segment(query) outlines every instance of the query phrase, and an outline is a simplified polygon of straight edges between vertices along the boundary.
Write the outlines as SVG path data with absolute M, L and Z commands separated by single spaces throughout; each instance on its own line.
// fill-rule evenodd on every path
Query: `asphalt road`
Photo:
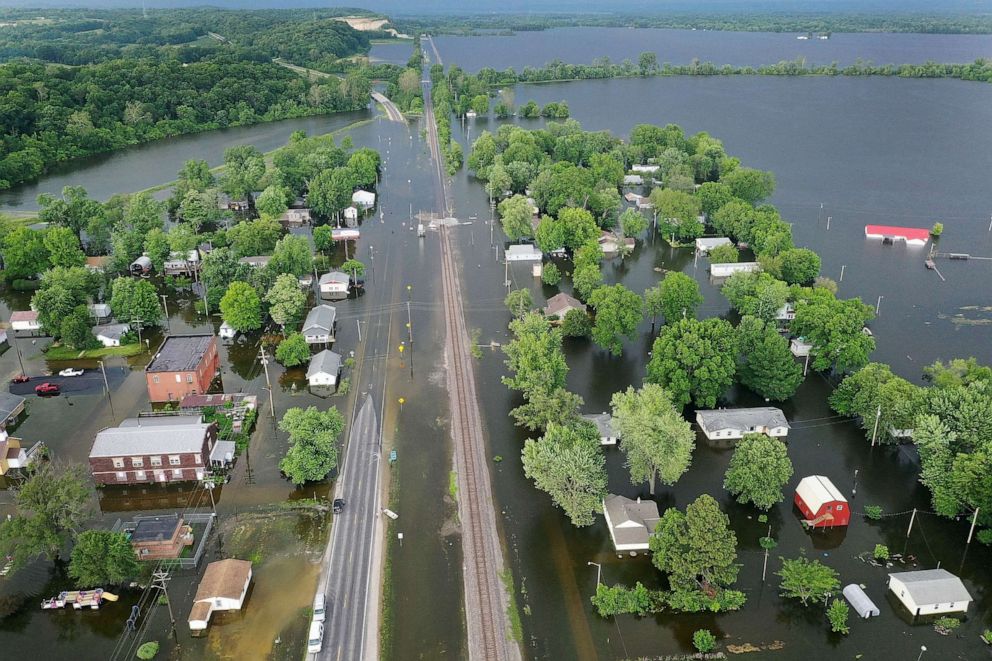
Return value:
M 31 376 L 30 381 L 23 383 L 9 383 L 9 391 L 13 394 L 23 396 L 35 395 L 35 387 L 44 383 L 52 383 L 58 385 L 63 393 L 76 393 L 81 394 L 99 392 L 104 389 L 104 381 L 99 369 L 88 369 L 82 375 L 74 377 L 61 377 L 56 375 L 48 376 Z M 122 368 L 107 368 L 107 378 L 112 390 L 121 383 L 126 375 Z
M 386 111 L 388 118 L 392 121 L 403 123 L 407 122 L 406 120 L 398 108 L 392 101 L 382 94 L 377 92 L 372 92 L 371 96 L 373 100 L 381 104 Z

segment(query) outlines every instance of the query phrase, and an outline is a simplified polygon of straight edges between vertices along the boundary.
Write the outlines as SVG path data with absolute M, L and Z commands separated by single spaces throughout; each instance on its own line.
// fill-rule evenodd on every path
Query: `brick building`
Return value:
M 195 335 L 167 336 L 155 356 L 146 368 L 146 380 L 150 402 L 181 401 L 186 396 L 206 393 L 219 370 L 219 358 L 216 339 L 212 334 Z
M 89 466 L 94 479 L 99 484 L 125 484 L 162 483 L 201 480 L 210 464 L 210 455 L 215 445 L 218 431 L 216 424 L 203 422 L 202 416 L 165 416 L 161 417 L 132 418 L 124 420 L 119 427 L 104 429 L 96 435 L 89 457 Z
M 130 541 L 138 560 L 149 560 L 172 559 L 180 557 L 185 547 L 194 544 L 192 527 L 186 524 L 181 516 L 174 514 L 161 516 L 137 517 L 130 527 Z

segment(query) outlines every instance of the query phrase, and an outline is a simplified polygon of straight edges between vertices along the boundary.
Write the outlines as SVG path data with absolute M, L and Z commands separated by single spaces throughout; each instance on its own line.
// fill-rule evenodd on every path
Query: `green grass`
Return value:
M 96 349 L 79 351 L 63 346 L 52 346 L 45 353 L 46 359 L 55 360 L 99 359 L 112 356 L 127 357 L 139 355 L 145 351 L 142 345 L 136 343 L 117 347 L 103 347 Z
M 457 472 L 453 470 L 449 472 L 449 481 L 448 490 L 449 494 L 453 500 L 457 500 L 458 491 L 457 476 Z
M 500 573 L 500 577 L 508 594 L 507 616 L 510 622 L 510 630 L 508 633 L 509 638 L 517 643 L 522 642 L 523 636 L 522 621 L 516 603 L 516 593 L 512 573 L 508 566 Z

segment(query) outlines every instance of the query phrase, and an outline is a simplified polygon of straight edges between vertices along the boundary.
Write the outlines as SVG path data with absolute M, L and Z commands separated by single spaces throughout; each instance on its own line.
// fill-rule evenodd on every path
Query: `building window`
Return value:
M 126 472 L 121 471 L 116 473 L 116 479 L 119 481 L 126 481 L 127 477 L 127 476 Z
M 153 383 L 158 384 L 160 380 L 159 381 L 159 376 L 156 374 L 157 375 L 153 375 L 152 378 Z
M 162 465 L 162 461 L 161 456 L 151 456 L 150 459 L 150 465 L 154 467 L 157 467 Z
M 839 511 L 843 510 L 843 505 L 838 505 L 837 508 L 838 512 Z
M 176 469 L 172 470 L 173 478 L 178 479 L 182 479 L 183 475 L 183 470 L 181 469 Z
M 113 458 L 113 466 L 116 468 L 123 468 L 124 466 L 124 459 L 122 458 Z
M 175 377 L 177 383 L 181 383 L 181 376 L 180 374 L 176 374 Z
M 135 479 L 141 481 L 145 480 L 146 476 L 145 471 L 137 471 L 135 475 Z
M 138 457 L 134 457 L 131 459 L 132 465 L 132 467 L 136 468 L 140 468 L 143 467 L 143 458 Z
M 170 465 L 175 466 L 177 466 L 181 464 L 181 459 L 179 455 L 170 455 L 169 457 L 169 461 Z
M 195 463 L 197 464 L 201 464 L 202 462 L 201 457 L 198 453 L 196 456 L 195 454 Z
M 193 383 L 193 376 L 192 374 L 188 374 L 187 377 L 187 383 Z

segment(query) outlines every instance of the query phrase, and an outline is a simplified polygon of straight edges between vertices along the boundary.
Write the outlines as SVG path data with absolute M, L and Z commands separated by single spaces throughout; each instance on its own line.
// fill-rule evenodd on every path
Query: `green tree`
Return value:
M 525 402 L 509 412 L 518 426 L 522 426 L 532 431 L 539 429 L 546 429 L 553 424 L 563 426 L 575 426 L 578 422 L 578 412 L 583 403 L 582 398 L 578 395 L 570 392 L 563 388 L 537 389 L 529 393 Z
M 772 277 L 766 273 L 735 273 L 725 281 L 721 290 L 732 306 L 742 315 L 747 315 L 757 317 L 767 322 L 774 321 L 778 312 L 786 303 L 790 294 L 790 289 L 785 283 Z
M 690 425 L 675 408 L 668 393 L 659 385 L 647 383 L 639 391 L 629 387 L 626 391 L 615 393 L 611 401 L 614 428 L 623 440 L 621 448 L 624 452 L 632 483 L 649 482 L 651 495 L 655 494 L 655 480 L 658 476 L 663 484 L 672 485 L 689 469 L 695 444 L 695 434 Z
M 558 219 L 548 215 L 544 215 L 541 219 L 534 234 L 536 244 L 541 251 L 547 253 L 552 253 L 565 247 L 566 235 L 566 229 L 563 223 L 558 221 Z
M 558 267 L 553 262 L 549 262 L 544 267 L 542 271 L 542 281 L 545 285 L 554 286 L 558 285 L 561 280 L 561 273 Z
M 720 181 L 730 187 L 732 195 L 753 205 L 771 196 L 775 189 L 775 179 L 773 173 L 745 167 L 739 167 L 721 176 Z
M 532 212 L 531 206 L 526 197 L 519 195 L 515 195 L 500 202 L 498 208 L 502 227 L 504 232 L 511 241 L 516 241 L 533 236 L 533 232 L 531 224 Z
M 236 224 L 227 231 L 227 237 L 233 250 L 240 257 L 272 254 L 282 234 L 282 227 L 278 221 L 270 219 L 259 219 L 252 221 L 247 221 Z
M 304 236 L 288 235 L 283 237 L 276 242 L 268 268 L 278 274 L 292 274 L 298 278 L 312 272 L 313 264 L 313 258 L 309 241 Z
M 693 637 L 693 643 L 695 648 L 701 653 L 706 654 L 714 649 L 716 642 L 716 638 L 709 630 L 701 629 L 694 632 Z
M 664 297 L 660 286 L 655 286 L 645 290 L 644 295 L 644 308 L 645 314 L 650 314 L 652 323 L 652 335 L 656 323 L 657 315 L 664 313 Z
M 219 304 L 223 320 L 234 329 L 241 332 L 256 330 L 262 326 L 261 302 L 257 292 L 251 285 L 240 281 L 234 281 L 228 286 L 227 290 Z
M 298 322 L 302 317 L 307 301 L 307 295 L 300 289 L 297 277 L 290 274 L 281 274 L 276 279 L 274 283 L 265 296 L 265 300 L 269 305 L 269 313 L 273 320 L 281 326 L 285 335 L 287 326 Z
M 559 388 L 564 388 L 568 368 L 562 349 L 562 335 L 560 330 L 553 328 L 541 313 L 532 312 L 510 322 L 510 330 L 514 338 L 502 348 L 507 358 L 506 365 L 512 374 L 501 379 L 508 388 L 522 392 L 528 399 L 534 391 L 552 391 Z
M 658 611 L 657 598 L 639 580 L 632 589 L 622 585 L 610 586 L 603 583 L 597 583 L 596 594 L 591 597 L 591 602 L 596 608 L 599 615 L 603 618 L 621 614 L 635 614 L 641 616 Z
M 305 409 L 297 407 L 288 409 L 279 422 L 279 429 L 289 435 L 289 450 L 279 465 L 281 470 L 296 485 L 324 479 L 337 465 L 338 456 L 337 447 L 337 440 L 344 426 L 344 418 L 335 406 L 321 412 L 314 406 Z
M 340 267 L 341 271 L 349 274 L 352 278 L 357 280 L 365 274 L 365 266 L 361 261 L 354 259 L 348 259 Z
M 782 275 L 784 280 L 790 284 L 802 284 L 810 282 L 819 275 L 821 264 L 820 257 L 810 249 L 804 248 L 793 248 L 783 251 L 778 255 L 781 260 Z
M 326 252 L 330 250 L 334 244 L 333 238 L 333 228 L 328 225 L 321 225 L 313 229 L 313 238 L 316 249 L 321 252 Z
M 221 179 L 221 188 L 234 200 L 249 200 L 252 192 L 256 190 L 261 179 L 265 173 L 265 164 L 264 157 L 256 147 L 249 145 L 239 145 L 225 149 L 224 158 L 225 169 Z
M 730 263 L 738 263 L 740 254 L 736 246 L 732 244 L 723 244 L 714 247 L 709 250 L 709 256 L 710 262 L 715 264 Z
M 659 69 L 657 54 L 653 52 L 648 52 L 646 51 L 639 54 L 638 63 L 639 70 L 642 76 L 648 76 L 656 74 Z
M 368 148 L 362 148 L 354 152 L 349 158 L 347 166 L 352 172 L 357 186 L 368 188 L 374 187 L 377 183 L 380 164 L 380 155 L 375 151 Z M 419 78 L 416 83 L 419 88 Z
M 793 466 L 788 456 L 785 444 L 778 440 L 762 434 L 746 434 L 737 446 L 725 475 L 724 488 L 736 497 L 739 503 L 751 503 L 760 509 L 767 510 L 784 498 L 782 490 L 793 473 Z
M 348 167 L 339 167 L 323 170 L 310 182 L 307 200 L 313 211 L 325 217 L 333 217 L 351 204 L 353 194 L 356 184 L 354 173 Z
M 292 199 L 292 192 L 287 188 L 274 184 L 267 187 L 261 192 L 256 201 L 256 207 L 262 218 L 277 219 L 283 215 L 287 210 Z
M 61 319 L 59 336 L 63 344 L 70 349 L 79 350 L 94 348 L 101 345 L 91 330 L 92 320 L 87 306 L 79 305 L 69 315 Z
M 217 247 L 204 256 L 201 272 L 201 281 L 206 289 L 206 296 L 211 310 L 216 310 L 222 297 L 226 292 L 228 285 L 236 279 L 241 266 L 236 255 L 227 247 Z
M 36 292 L 32 298 L 32 304 L 38 313 L 38 318 L 43 330 L 57 340 L 61 337 L 62 327 L 62 322 L 69 317 L 77 306 L 84 302 L 79 300 L 72 291 L 61 285 L 51 285 Z
M 831 395 L 829 400 L 831 407 L 840 414 L 858 418 L 867 438 L 875 437 L 876 441 L 883 443 L 895 443 L 903 440 L 892 431 L 912 429 L 924 394 L 918 387 L 892 373 L 887 364 L 871 363 L 844 379 Z
M 652 357 L 647 366 L 647 381 L 660 384 L 668 389 L 676 406 L 681 407 L 692 401 L 699 407 L 713 408 L 718 398 L 733 382 L 736 370 L 737 340 L 734 328 L 727 322 L 721 319 L 708 319 L 703 321 L 684 319 L 664 327 L 653 345 Z
M 78 237 L 87 226 L 92 218 L 103 214 L 102 205 L 97 201 L 89 198 L 86 189 L 80 186 L 67 186 L 62 189 L 61 197 L 56 197 L 46 193 L 38 196 L 37 200 L 40 210 L 38 215 L 40 221 L 68 228 Z
M 520 318 L 530 312 L 533 306 L 533 302 L 530 290 L 526 289 L 517 289 L 508 293 L 505 299 L 504 303 L 515 318 Z
M 673 235 L 676 240 L 682 241 L 694 239 L 702 235 L 704 228 L 698 219 L 701 209 L 699 200 L 691 194 L 669 188 L 655 188 L 651 193 L 649 198 L 657 214 L 659 231 L 663 237 L 670 239 Z
M 309 345 L 303 335 L 299 333 L 290 333 L 277 347 L 275 353 L 276 360 L 287 367 L 293 367 L 308 363 L 311 357 Z
M 112 294 L 110 304 L 116 318 L 121 321 L 129 323 L 139 321 L 143 327 L 157 325 L 161 318 L 162 312 L 157 293 L 153 285 L 148 280 L 121 277 L 113 280 L 111 290 Z
M 184 193 L 187 190 L 204 191 L 215 184 L 215 179 L 206 160 L 199 160 L 191 159 L 186 161 L 178 174 L 178 180 L 179 184 L 176 188 L 182 188 Z
M 3 238 L 2 247 L 4 275 L 9 282 L 18 279 L 33 278 L 47 269 L 49 265 L 49 257 L 42 233 L 22 226 L 17 228 L 10 232 Z
M 147 233 L 144 242 L 144 252 L 150 259 L 153 267 L 157 273 L 162 274 L 164 269 L 164 263 L 169 257 L 171 252 L 167 234 L 160 228 L 154 228 Z
M 730 586 L 736 579 L 740 567 L 736 563 L 737 538 L 729 526 L 729 518 L 721 511 L 717 501 L 705 493 L 689 505 L 684 513 L 675 508 L 666 510 L 649 541 L 655 566 L 668 576 L 669 583 L 674 590 L 699 591 L 707 592 L 715 588 Z
M 44 246 L 48 253 L 51 265 L 64 267 L 81 266 L 85 263 L 85 255 L 82 250 L 79 239 L 75 233 L 70 228 L 61 226 L 54 226 L 45 231 L 43 239 Z
M 847 623 L 849 612 L 849 607 L 843 600 L 834 598 L 831 602 L 827 612 L 827 616 L 831 626 L 831 631 L 835 633 L 848 634 L 850 629 Z
M 634 209 L 627 209 L 619 216 L 619 225 L 623 236 L 628 237 L 639 237 L 647 228 L 648 222 L 640 212 Z
M 565 337 L 589 337 L 592 332 L 592 322 L 588 314 L 582 310 L 576 309 L 572 309 L 567 312 L 564 317 L 560 326 L 562 333 Z
M 588 300 L 594 291 L 602 285 L 603 277 L 598 264 L 587 264 L 580 266 L 576 266 L 572 275 L 573 287 L 577 295 L 583 299 Z
M 198 230 L 209 223 L 215 222 L 219 217 L 219 211 L 216 200 L 216 196 L 208 192 L 203 192 L 195 190 L 190 190 L 183 195 L 177 211 L 178 217 L 185 223 Z
M 696 310 L 703 300 L 698 283 L 692 278 L 680 272 L 669 272 L 659 285 L 660 293 L 660 307 L 665 319 L 666 323 L 671 324 L 681 319 L 694 318 Z
M 741 383 L 768 400 L 784 401 L 793 395 L 803 380 L 803 369 L 791 352 L 788 340 L 777 332 L 775 327 L 756 318 L 745 316 L 738 328 L 741 358 L 738 373 Z
M 119 585 L 127 580 L 138 576 L 140 568 L 130 541 L 125 533 L 105 530 L 91 530 L 80 533 L 72 550 L 68 573 L 80 587 L 95 587 Z
M 27 479 L 14 493 L 16 514 L 0 523 L 0 554 L 12 559 L 14 570 L 21 567 L 38 556 L 51 560 L 58 558 L 67 540 L 76 536 L 81 526 L 91 515 L 91 491 L 87 469 L 82 464 L 55 462 L 41 462 L 29 475 Z
M 825 600 L 834 594 L 840 586 L 837 572 L 815 559 L 809 560 L 803 554 L 795 559 L 789 559 L 781 558 L 782 564 L 780 571 L 775 573 L 781 578 L 780 593 L 783 597 L 800 600 L 805 607 L 811 601 L 815 602 Z
M 601 233 L 592 214 L 584 208 L 565 207 L 558 212 L 557 219 L 564 229 L 564 246 L 575 251 L 591 241 L 595 242 Z
M 610 286 L 602 286 L 593 291 L 589 297 L 589 304 L 596 311 L 595 320 L 592 330 L 592 338 L 600 346 L 618 357 L 622 352 L 622 337 L 634 339 L 637 328 L 643 317 L 642 302 L 638 295 L 620 284 Z
M 61 287 L 69 291 L 78 305 L 86 303 L 90 297 L 94 297 L 100 292 L 104 284 L 104 276 L 100 273 L 92 271 L 84 267 L 78 266 L 66 268 L 57 266 L 43 272 L 40 284 L 40 291 L 53 287 Z
M 505 195 L 507 191 L 511 190 L 513 185 L 513 179 L 509 172 L 504 165 L 501 157 L 497 157 L 495 161 L 488 170 L 488 180 L 485 187 L 488 195 L 491 201 L 501 198 Z M 519 216 L 519 208 L 515 215 Z M 531 204 L 527 203 L 528 211 Z M 508 224 L 505 220 L 504 226 Z
M 522 459 L 525 475 L 534 481 L 537 488 L 549 494 L 556 506 L 562 508 L 574 526 L 582 527 L 595 523 L 595 516 L 601 509 L 601 502 L 606 493 L 607 483 L 605 459 L 600 450 L 598 435 L 585 426 L 573 427 L 549 425 L 541 440 L 527 440 L 522 451 Z
M 696 192 L 696 196 L 700 201 L 702 212 L 711 217 L 715 212 L 728 203 L 733 200 L 733 193 L 728 185 L 724 183 L 714 182 L 704 182 Z
M 874 338 L 864 333 L 865 323 L 874 318 L 874 310 L 857 299 L 836 300 L 825 290 L 813 290 L 825 294 L 808 301 L 797 301 L 795 318 L 790 325 L 790 329 L 794 334 L 802 337 L 812 345 L 811 364 L 815 370 L 825 371 L 832 369 L 838 372 L 845 372 L 858 369 L 868 363 L 869 357 L 875 346 Z

